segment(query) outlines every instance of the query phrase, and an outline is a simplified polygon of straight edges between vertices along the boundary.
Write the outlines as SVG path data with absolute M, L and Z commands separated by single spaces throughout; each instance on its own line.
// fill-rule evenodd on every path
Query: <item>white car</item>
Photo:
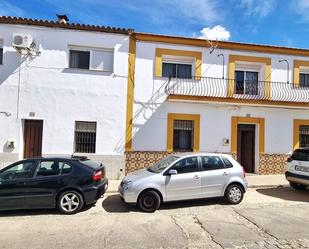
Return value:
M 290 184 L 290 186 L 298 190 L 305 190 L 309 184 L 309 148 L 300 148 L 302 149 L 297 149 L 293 152 L 292 156 L 288 158 L 287 162 L 285 175 Z
M 243 167 L 229 155 L 223 154 L 213 154 L 208 153 L 204 154 L 192 154 L 184 156 L 171 155 L 165 158 L 159 162 L 148 168 L 134 172 L 126 176 L 122 181 L 118 189 L 120 195 L 126 203 L 137 204 L 143 212 L 153 212 L 158 209 L 161 203 L 164 202 L 214 197 L 225 197 L 228 202 L 232 204 L 236 204 L 240 203 L 247 188 L 247 183 L 245 179 L 245 173 Z

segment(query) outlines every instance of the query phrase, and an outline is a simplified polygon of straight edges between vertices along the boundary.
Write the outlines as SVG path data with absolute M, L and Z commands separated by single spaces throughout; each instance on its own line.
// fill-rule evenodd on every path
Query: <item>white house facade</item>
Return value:
M 218 152 L 231 154 L 244 166 L 247 172 L 262 174 L 283 174 L 288 153 L 297 147 L 309 147 L 309 50 L 262 45 L 209 41 L 198 39 L 139 33 L 132 30 L 18 18 L 0 17 L 0 167 L 20 159 L 38 156 L 70 155 L 74 153 L 87 156 L 106 165 L 108 177 L 114 179 L 120 178 L 125 173 L 146 167 L 171 153 L 201 152 Z M 27 49 L 21 49 L 18 43 L 20 39 L 29 43 Z
M 203 152 L 221 152 L 231 154 L 238 159 L 249 173 L 270 174 L 283 173 L 288 153 L 299 147 L 309 146 L 309 50 L 227 42 L 213 42 L 213 46 L 204 40 L 148 34 L 136 33 L 134 85 L 130 91 L 135 95 L 132 99 L 132 123 L 127 125 L 129 129 L 127 140 L 126 165 L 127 171 L 133 171 L 144 167 L 171 153 L 178 153 L 190 151 Z
M 129 30 L 83 25 L 65 24 L 29 19 L 2 17 L 0 21 L 0 43 L 1 47 L 0 88 L 0 167 L 20 159 L 36 156 L 70 155 L 76 153 L 87 156 L 105 164 L 109 168 L 108 175 L 112 178 L 118 178 L 124 165 L 124 143 L 126 107 L 128 64 Z M 31 50 L 27 51 L 13 45 L 22 37 L 31 38 L 33 42 Z

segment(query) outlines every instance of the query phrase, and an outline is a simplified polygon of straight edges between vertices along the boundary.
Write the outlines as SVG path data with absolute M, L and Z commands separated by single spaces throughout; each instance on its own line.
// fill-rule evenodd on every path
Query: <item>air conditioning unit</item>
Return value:
M 13 42 L 12 46 L 18 50 L 25 49 L 30 50 L 34 48 L 35 46 L 34 41 L 33 43 L 33 38 L 28 34 L 13 34 Z

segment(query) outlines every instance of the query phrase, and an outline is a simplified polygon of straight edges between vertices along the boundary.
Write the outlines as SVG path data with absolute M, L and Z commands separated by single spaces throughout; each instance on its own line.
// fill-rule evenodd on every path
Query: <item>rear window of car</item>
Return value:
M 298 150 L 295 150 L 291 157 L 293 160 L 302 161 L 309 161 L 309 150 L 300 149 L 296 149 Z
M 222 157 L 222 159 L 224 163 L 226 168 L 232 168 L 233 166 L 233 165 L 226 157 Z
M 100 168 L 101 166 L 101 164 L 95 162 L 88 159 L 89 160 L 80 160 L 80 163 L 90 167 L 93 169 L 95 169 L 95 170 Z

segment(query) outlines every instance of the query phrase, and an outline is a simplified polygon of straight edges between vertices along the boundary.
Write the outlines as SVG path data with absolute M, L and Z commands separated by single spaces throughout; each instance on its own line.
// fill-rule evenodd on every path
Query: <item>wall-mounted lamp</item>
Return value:
M 9 112 L 0 111 L 0 114 L 3 114 L 8 117 L 12 115 L 12 114 L 13 113 Z
M 284 62 L 286 62 L 287 66 L 287 83 L 289 83 L 289 63 L 286 59 L 282 59 L 278 61 L 279 63 Z
M 217 57 L 222 57 L 222 79 L 224 79 L 224 73 L 225 59 L 224 54 L 218 54 Z

